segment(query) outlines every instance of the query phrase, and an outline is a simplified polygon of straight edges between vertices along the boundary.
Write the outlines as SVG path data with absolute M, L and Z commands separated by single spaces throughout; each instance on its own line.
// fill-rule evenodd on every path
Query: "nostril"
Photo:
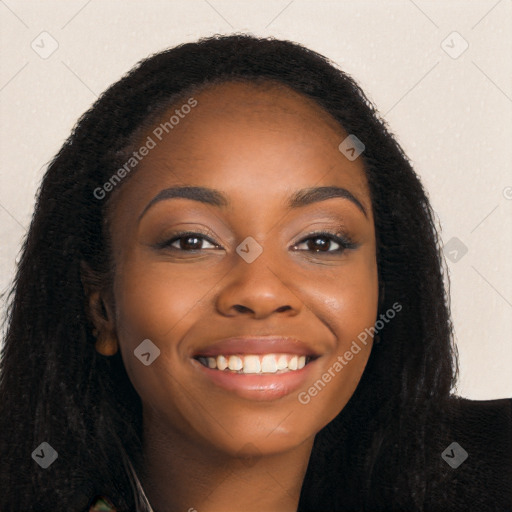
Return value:
M 237 310 L 235 311 L 240 312 L 245 313 L 243 312 L 251 311 L 250 308 L 246 307 L 242 305 L 237 305 L 239 304 L 232 306 Z

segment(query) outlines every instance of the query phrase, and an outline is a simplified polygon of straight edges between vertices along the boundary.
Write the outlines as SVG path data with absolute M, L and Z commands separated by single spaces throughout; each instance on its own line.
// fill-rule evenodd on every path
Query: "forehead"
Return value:
M 368 189 L 362 160 L 349 161 L 338 149 L 339 144 L 348 135 L 333 117 L 312 100 L 283 85 L 230 82 L 213 85 L 192 95 L 197 104 L 193 108 L 180 110 L 188 98 L 176 103 L 145 131 L 140 140 L 140 146 L 150 137 L 156 144 L 137 166 L 133 180 L 129 180 L 120 192 L 119 202 L 128 201 L 134 211 L 140 211 L 151 198 L 164 188 L 173 186 L 198 185 L 222 190 L 227 196 L 249 207 L 248 201 L 258 199 L 260 204 L 275 201 L 284 205 L 284 199 L 300 188 L 329 185 L 346 187 L 366 200 L 366 206 L 370 209 Z M 175 119 L 171 129 L 168 122 L 172 115 Z M 167 131 L 161 129 L 167 121 Z
M 204 142 L 212 141 L 212 145 L 221 146 L 224 151 L 228 141 L 235 139 L 239 142 L 246 138 L 244 147 L 253 139 L 256 143 L 275 141 L 275 145 L 282 145 L 283 151 L 288 148 L 284 143 L 286 138 L 295 140 L 295 151 L 300 144 L 306 147 L 319 143 L 330 144 L 344 135 L 344 131 L 337 121 L 314 101 L 285 85 L 272 82 L 261 83 L 227 82 L 209 87 L 194 96 L 198 103 L 191 115 L 186 118 L 175 135 L 174 141 L 169 137 L 169 144 L 175 147 L 186 138 L 189 143 L 194 139 L 197 145 L 195 149 L 197 153 L 204 149 Z M 236 154 L 236 147 L 232 147 L 231 156 Z M 224 135 L 229 135 L 230 140 L 223 140 Z

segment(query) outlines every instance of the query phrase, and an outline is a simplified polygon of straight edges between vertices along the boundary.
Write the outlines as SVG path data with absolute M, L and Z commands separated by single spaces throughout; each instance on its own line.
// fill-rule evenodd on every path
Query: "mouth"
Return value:
M 199 355 L 195 357 L 198 362 L 209 369 L 239 374 L 254 374 L 258 375 L 275 374 L 279 374 L 301 370 L 314 359 L 314 356 L 306 355 L 270 353 L 262 355 L 254 354 L 250 354 L 246 355 L 242 354 L 210 356 L 203 356 Z
M 191 355 L 192 362 L 199 374 L 206 389 L 212 389 L 212 383 L 215 387 L 249 400 L 264 401 L 275 400 L 290 394 L 308 383 L 312 377 L 316 361 L 320 356 L 315 350 L 298 339 L 273 336 L 264 337 L 242 337 L 226 339 L 200 349 Z

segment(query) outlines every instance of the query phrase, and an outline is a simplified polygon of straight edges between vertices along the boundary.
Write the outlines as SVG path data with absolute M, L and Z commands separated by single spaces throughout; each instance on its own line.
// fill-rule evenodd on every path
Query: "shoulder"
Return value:
M 440 487 L 431 489 L 430 496 L 431 510 L 437 510 L 440 503 L 446 503 L 453 510 L 508 510 L 512 505 L 512 399 L 502 399 L 479 401 L 452 396 L 446 404 L 437 433 L 432 436 L 430 454 L 426 454 L 432 469 L 441 474 L 443 483 Z
M 485 461 L 491 468 L 510 469 L 512 453 L 512 399 L 501 399 L 480 401 L 466 399 L 458 397 L 453 397 L 448 401 L 445 411 L 446 432 L 459 444 L 466 443 L 469 458 L 470 452 L 481 461 Z M 508 467 L 504 465 L 508 462 Z
M 510 425 L 512 424 L 512 398 L 508 398 L 488 400 L 473 400 L 455 396 L 451 396 L 447 402 L 447 408 L 451 413 L 453 418 L 464 416 L 478 417 L 482 420 L 477 423 L 484 427 L 488 424 L 487 418 L 491 415 L 495 420 L 504 421 Z

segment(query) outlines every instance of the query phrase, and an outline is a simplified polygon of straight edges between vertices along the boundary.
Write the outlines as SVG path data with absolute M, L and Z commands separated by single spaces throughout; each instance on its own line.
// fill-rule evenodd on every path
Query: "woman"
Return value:
M 376 510 L 505 510 L 510 503 L 511 461 L 511 400 L 476 403 L 449 395 L 458 373 L 439 242 L 426 193 L 404 154 L 356 83 L 321 55 L 290 42 L 235 35 L 210 37 L 151 56 L 109 89 L 83 117 L 50 166 L 43 181 L 13 289 L 1 370 L 1 510 L 309 511 Z

